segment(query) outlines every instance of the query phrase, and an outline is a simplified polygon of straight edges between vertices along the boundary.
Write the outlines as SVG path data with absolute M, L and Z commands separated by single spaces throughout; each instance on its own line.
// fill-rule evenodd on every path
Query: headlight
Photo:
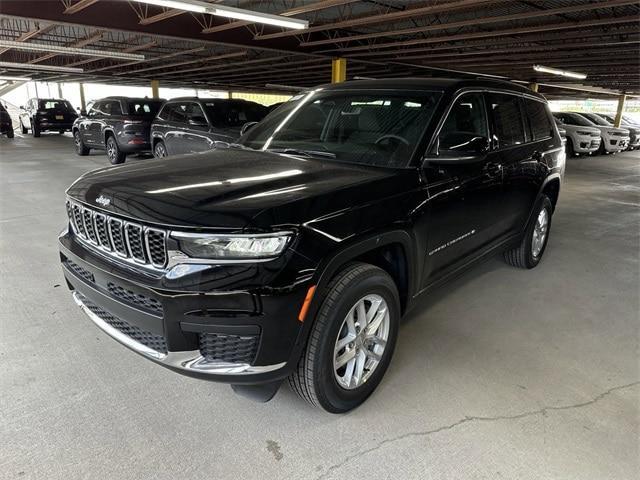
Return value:
M 191 234 L 174 232 L 171 236 L 179 241 L 180 250 L 191 257 L 202 258 L 239 259 L 268 258 L 277 256 L 283 252 L 292 237 L 292 232 L 282 232 L 266 234 L 242 235 L 210 234 Z

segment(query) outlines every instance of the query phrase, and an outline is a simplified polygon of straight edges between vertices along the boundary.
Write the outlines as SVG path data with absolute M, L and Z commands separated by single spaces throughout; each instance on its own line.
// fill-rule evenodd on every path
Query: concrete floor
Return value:
M 538 268 L 530 272 L 511 268 L 495 257 L 422 301 L 404 322 L 394 360 L 379 390 L 360 408 L 345 416 L 329 415 L 306 405 L 284 387 L 269 404 L 257 404 L 234 395 L 228 386 L 188 379 L 150 363 L 100 333 L 75 306 L 65 286 L 57 258 L 56 237 L 65 222 L 64 188 L 85 171 L 108 164 L 104 155 L 75 156 L 70 136 L 47 135 L 40 138 L 0 139 L 0 478 L 87 479 L 345 479 L 349 478 L 430 479 L 640 479 L 639 440 L 640 404 L 639 329 L 640 153 L 634 152 L 613 156 L 571 159 L 545 257 Z

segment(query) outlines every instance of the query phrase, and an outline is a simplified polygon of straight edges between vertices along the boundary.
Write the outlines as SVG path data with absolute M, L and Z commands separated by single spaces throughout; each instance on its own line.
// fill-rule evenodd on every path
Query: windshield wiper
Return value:
M 269 149 L 266 151 L 277 153 L 282 153 L 294 155 L 299 155 L 308 157 L 312 157 L 316 156 L 335 159 L 336 155 L 333 153 L 324 151 L 306 150 L 302 149 L 286 148 L 281 148 L 279 149 Z

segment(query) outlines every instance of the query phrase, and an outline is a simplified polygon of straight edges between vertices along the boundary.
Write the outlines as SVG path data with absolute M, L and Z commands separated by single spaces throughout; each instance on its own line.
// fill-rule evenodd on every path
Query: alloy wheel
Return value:
M 340 386 L 348 390 L 357 388 L 365 383 L 369 379 L 380 363 L 385 350 L 390 330 L 390 315 L 387 303 L 380 295 L 370 294 L 360 299 L 348 312 L 341 326 L 335 344 L 333 365 L 335 378 Z
M 532 237 L 532 255 L 536 258 L 539 256 L 543 248 L 546 238 L 548 232 L 549 216 L 547 209 L 543 208 L 540 212 L 537 218 Z

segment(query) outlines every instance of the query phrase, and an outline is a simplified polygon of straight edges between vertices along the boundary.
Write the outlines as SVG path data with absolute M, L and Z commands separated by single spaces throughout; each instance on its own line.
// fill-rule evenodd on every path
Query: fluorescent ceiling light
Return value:
M 20 70 L 26 70 L 49 71 L 71 73 L 82 73 L 84 70 L 80 68 L 55 66 L 48 65 L 8 62 L 0 61 L 0 67 L 5 68 L 12 68 Z
M 145 60 L 144 55 L 138 54 L 115 52 L 111 52 L 103 50 L 99 50 L 50 45 L 38 43 L 30 43 L 5 40 L 0 40 L 0 47 L 5 47 L 19 50 L 36 51 L 49 52 L 61 54 L 78 55 L 106 58 L 110 58 L 128 60 Z
M 271 25 L 294 29 L 304 29 L 308 28 L 309 22 L 305 20 L 270 14 L 232 7 L 213 4 L 197 0 L 133 0 L 135 2 L 199 13 L 203 13 L 256 23 Z
M 587 75 L 581 73 L 558 69 L 547 67 L 540 65 L 534 65 L 533 68 L 535 71 L 540 72 L 548 73 L 565 77 L 580 79 L 586 79 Z
M 14 76 L 10 76 L 0 75 L 0 80 L 7 81 L 30 81 L 31 79 L 32 78 L 26 77 Z

